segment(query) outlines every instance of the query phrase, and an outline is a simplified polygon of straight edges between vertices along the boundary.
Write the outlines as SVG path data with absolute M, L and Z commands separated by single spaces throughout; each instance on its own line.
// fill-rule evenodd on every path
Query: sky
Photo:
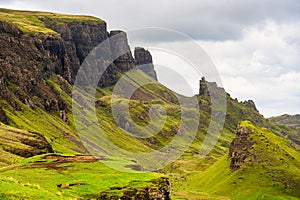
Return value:
M 32 0 L 0 0 L 0 7 L 15 9 L 50 11 L 55 12 L 75 14 L 93 15 L 105 20 L 109 30 L 119 29 L 129 31 L 143 27 L 157 27 L 174 30 L 186 35 L 189 39 L 184 39 L 174 36 L 166 31 L 160 31 L 151 36 L 142 36 L 138 39 L 147 45 L 152 54 L 159 80 L 180 93 L 182 89 L 177 79 L 170 79 L 170 75 L 166 76 L 163 68 L 159 68 L 160 64 L 171 66 L 186 76 L 194 92 L 198 91 L 198 81 L 200 77 L 188 70 L 189 63 L 179 59 L 168 51 L 161 51 L 156 47 L 163 46 L 172 49 L 187 47 L 187 40 L 192 40 L 200 46 L 207 55 L 202 55 L 204 59 L 210 59 L 214 64 L 221 79 L 217 81 L 219 85 L 222 85 L 233 98 L 237 98 L 241 101 L 251 99 L 255 102 L 259 111 L 267 117 L 288 113 L 293 114 L 300 113 L 300 85 L 298 81 L 300 77 L 300 0 L 246 0 L 242 1 L 226 0 L 153 0 L 149 1 L 133 0 L 111 0 L 107 1 L 99 0 L 44 0 L 40 1 Z M 191 55 L 197 56 L 193 49 L 189 49 Z

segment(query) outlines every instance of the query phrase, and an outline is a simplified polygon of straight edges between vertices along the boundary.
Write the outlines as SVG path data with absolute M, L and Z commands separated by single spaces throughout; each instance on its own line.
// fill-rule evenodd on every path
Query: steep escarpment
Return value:
M 111 94 L 111 88 L 117 81 L 121 75 L 136 67 L 137 62 L 130 50 L 126 33 L 122 31 L 107 31 L 106 23 L 102 20 L 91 17 L 64 15 L 50 13 L 15 11 L 0 9 L 0 123 L 0 163 L 0 167 L 12 165 L 17 166 L 12 170 L 4 170 L 7 175 L 1 171 L 0 198 L 29 198 L 34 199 L 81 198 L 85 199 L 102 193 L 123 188 L 124 194 L 133 198 L 137 196 L 155 199 L 170 199 L 170 189 L 168 181 L 153 181 L 153 179 L 161 177 L 161 175 L 153 173 L 130 174 L 109 168 L 95 159 L 83 161 L 84 156 L 63 162 L 58 159 L 67 155 L 71 158 L 78 154 L 89 154 L 80 139 L 75 128 L 72 112 L 72 88 L 78 71 L 88 54 L 101 42 L 107 41 L 107 45 L 101 51 L 99 66 L 104 66 L 109 63 L 108 68 L 99 81 L 99 93 L 97 97 Z M 120 160 L 114 161 L 109 158 L 109 162 L 122 163 L 124 170 L 133 171 L 126 165 L 132 165 L 135 161 Z M 129 137 L 125 140 L 133 146 L 140 145 L 142 150 L 147 147 L 137 140 L 130 142 Z M 60 156 L 48 159 L 42 154 L 54 153 Z M 140 60 L 146 60 L 152 55 L 148 54 L 146 59 L 139 56 Z M 146 74 L 139 70 L 140 75 L 147 78 Z M 128 51 L 119 57 L 120 52 Z M 119 132 L 114 133 L 119 138 Z M 73 188 L 71 193 L 68 188 Z M 38 179 L 42 180 L 37 184 Z
M 78 70 L 88 54 L 101 42 L 106 41 L 101 49 L 101 55 L 96 64 L 101 67 L 109 65 L 100 80 L 96 73 L 90 72 L 90 78 L 96 78 L 101 88 L 106 88 L 115 84 L 122 74 L 134 68 L 138 63 L 130 50 L 126 33 L 122 31 L 107 31 L 106 22 L 100 19 L 84 16 L 65 15 L 50 13 L 19 11 L 0 9 L 0 98 L 0 122 L 25 130 L 41 133 L 53 147 L 54 151 L 63 152 L 75 152 L 86 153 L 86 149 L 82 144 L 79 137 L 76 133 L 75 126 L 72 117 L 72 89 Z M 144 59 L 142 54 L 137 58 L 141 60 L 149 60 L 149 51 Z M 118 56 L 121 52 L 127 52 L 123 55 Z
M 157 80 L 157 76 L 155 71 L 154 69 L 153 60 L 152 62 L 152 57 L 149 51 L 144 49 L 145 48 L 137 47 L 136 47 L 134 51 L 134 54 L 136 65 L 140 67 L 139 68 L 152 78 L 152 79 Z
M 1 52 L 0 61 L 1 66 L 0 71 L 1 79 L 0 84 L 1 94 L 1 99 L 9 105 L 6 105 L 3 101 L 1 106 L 10 106 L 17 110 L 21 110 L 20 102 L 32 108 L 36 106 L 46 110 L 47 104 L 51 104 L 48 111 L 57 111 L 61 109 L 65 109 L 65 103 L 60 96 L 55 93 L 47 83 L 47 80 L 51 78 L 54 75 L 67 77 L 70 76 L 71 64 L 66 64 L 62 65 L 62 63 L 68 63 L 69 58 L 64 51 L 64 43 L 62 39 L 51 35 L 36 34 L 32 35 L 25 34 L 17 28 L 9 24 L 2 22 L 6 28 L 1 30 L 0 39 L 1 44 L 0 51 Z
M 66 20 L 58 18 L 53 18 L 41 15 L 38 19 L 47 28 L 54 31 L 49 33 L 31 32 L 24 32 L 17 26 L 12 23 L 0 21 L 0 63 L 1 67 L 0 72 L 0 81 L 1 97 L 5 102 L 1 102 L 1 107 L 7 108 L 11 107 L 17 110 L 21 109 L 20 102 L 32 108 L 38 107 L 48 112 L 64 112 L 69 109 L 68 102 L 59 94 L 55 90 L 50 82 L 54 79 L 59 80 L 59 84 L 66 88 L 70 88 L 69 85 L 74 83 L 78 69 L 90 51 L 103 41 L 108 40 L 109 44 L 102 52 L 101 59 L 99 65 L 103 66 L 107 63 L 111 63 L 99 81 L 99 86 L 104 87 L 110 86 L 117 82 L 120 73 L 124 73 L 133 68 L 143 60 L 147 60 L 151 56 L 149 52 L 145 55 L 139 54 L 137 62 L 133 57 L 128 44 L 126 33 L 121 31 L 112 31 L 108 34 L 106 23 L 101 20 Z M 1 122 L 7 123 L 5 113 L 1 112 Z M 120 57 L 116 57 L 120 51 L 129 51 Z M 115 34 L 121 35 L 114 40 Z M 152 66 L 150 77 L 154 70 Z M 65 91 L 70 95 L 70 89 Z M 152 59 L 147 62 L 152 64 Z
M 196 97 L 199 103 L 200 122 L 192 142 L 187 144 L 185 150 L 186 139 L 192 131 L 193 125 L 198 118 L 188 114 L 185 118 L 181 117 L 183 110 L 186 114 L 194 108 L 180 107 L 177 94 L 156 81 L 156 76 L 150 52 L 139 46 L 131 53 L 126 33 L 118 30 L 108 32 L 104 21 L 93 17 L 64 15 L 49 13 L 14 11 L 0 9 L 0 99 L 0 120 L 10 126 L 0 125 L 0 129 L 4 130 L 0 135 L 0 165 L 16 164 L 15 168 L 0 173 L 0 196 L 5 198 L 58 199 L 64 198 L 143 199 L 168 199 L 170 195 L 170 182 L 160 174 L 147 172 L 131 173 L 135 170 L 146 170 L 140 160 L 115 156 L 114 151 L 105 147 L 117 147 L 129 152 L 146 155 L 172 144 L 172 140 L 178 138 L 175 144 L 185 144 L 180 147 L 175 146 L 170 149 L 183 149 L 176 161 L 158 171 L 168 175 L 172 184 L 172 194 L 179 199 L 209 199 L 221 196 L 220 198 L 247 199 L 272 198 L 282 194 L 282 199 L 299 196 L 299 153 L 291 146 L 290 142 L 275 135 L 270 130 L 282 137 L 294 132 L 294 129 L 268 121 L 259 113 L 253 101 L 240 102 L 234 99 L 215 83 L 201 79 L 199 93 Z M 109 65 L 98 84 L 96 95 L 84 96 L 75 100 L 80 106 L 76 109 L 81 111 L 79 129 L 74 122 L 72 110 L 72 91 L 77 72 L 91 50 L 103 41 L 107 41 L 101 50 L 100 58 L 95 60 L 99 66 Z M 209 153 L 203 157 L 199 157 L 199 150 L 209 134 L 214 93 L 221 91 L 227 101 L 226 118 L 222 132 Z M 111 142 L 110 144 L 97 143 L 94 136 L 99 127 Z M 112 92 L 115 84 L 124 73 L 125 84 L 119 85 L 122 92 L 119 96 Z M 138 88 L 129 99 L 123 94 L 128 91 L 125 86 L 133 86 Z M 91 118 L 92 114 L 89 109 L 89 102 L 96 104 L 96 121 Z M 136 137 L 128 132 L 137 133 L 144 128 L 147 138 Z M 85 148 L 91 147 L 102 162 L 98 162 Z M 86 77 L 98 80 L 97 73 L 90 71 Z M 89 139 L 79 137 L 78 133 L 83 130 L 87 131 Z M 147 160 L 150 164 L 164 159 L 159 157 Z M 164 120 L 155 120 L 151 114 L 158 117 L 168 115 Z M 113 167 L 117 166 L 120 171 L 106 167 L 103 163 Z M 51 152 L 56 154 L 45 156 L 35 156 Z M 121 115 L 123 110 L 129 110 L 129 115 Z M 12 125 L 19 129 L 10 131 Z M 138 84 L 146 80 L 149 84 Z M 257 128 L 251 122 L 264 128 Z M 112 102 L 115 96 L 121 97 Z M 138 66 L 140 70 L 131 70 Z M 249 120 L 241 124 L 240 120 Z M 182 127 L 182 121 L 188 123 Z M 236 126 L 240 124 L 236 135 Z M 158 130 L 153 135 L 151 130 Z M 117 105 L 119 110 L 112 108 Z M 132 126 L 134 121 L 138 126 Z M 41 173 L 44 179 L 40 181 Z M 85 145 L 81 141 L 88 141 Z

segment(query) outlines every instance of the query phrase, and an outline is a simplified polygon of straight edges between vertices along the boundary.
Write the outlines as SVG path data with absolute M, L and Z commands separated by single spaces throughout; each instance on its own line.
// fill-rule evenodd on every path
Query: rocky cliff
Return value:
M 44 33 L 33 31 L 22 31 L 20 27 L 12 22 L 0 21 L 0 88 L 1 92 L 0 97 L 2 101 L 0 104 L 0 118 L 1 122 L 7 123 L 7 118 L 2 108 L 7 109 L 11 107 L 15 110 L 21 110 L 20 102 L 32 108 L 37 107 L 49 112 L 55 112 L 62 113 L 69 109 L 68 104 L 54 89 L 51 80 L 54 79 L 58 80 L 65 88 L 70 88 L 65 91 L 71 94 L 71 89 L 69 85 L 74 83 L 78 69 L 90 51 L 103 41 L 109 39 L 109 46 L 103 51 L 102 59 L 100 61 L 103 66 L 108 62 L 112 62 L 99 81 L 99 86 L 104 87 L 110 86 L 116 83 L 120 73 L 124 73 L 138 65 L 147 63 L 150 68 L 141 69 L 155 80 L 156 76 L 152 62 L 152 58 L 149 52 L 140 47 L 135 52 L 135 58 L 133 57 L 128 44 L 126 33 L 121 31 L 112 31 L 109 33 L 105 22 L 101 20 L 91 20 L 87 19 L 77 20 L 64 20 L 53 17 L 46 17 L 41 15 L 38 19 L 50 32 Z M 123 50 L 130 51 L 112 61 L 113 56 Z M 121 36 L 116 39 L 110 39 L 117 34 Z
M 152 78 L 152 79 L 157 80 L 157 76 L 155 71 L 154 69 L 153 60 L 152 62 L 152 57 L 149 51 L 144 49 L 145 48 L 137 47 L 136 47 L 134 51 L 135 62 L 138 67 L 139 65 L 139 68 Z

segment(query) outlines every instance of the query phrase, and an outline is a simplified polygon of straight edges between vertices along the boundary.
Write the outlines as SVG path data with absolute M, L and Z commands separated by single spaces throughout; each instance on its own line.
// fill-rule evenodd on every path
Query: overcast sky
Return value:
M 227 0 L 204 1 L 192 0 L 153 0 L 149 1 L 133 0 L 103 0 L 44 0 L 40 1 L 32 0 L 0 0 L 0 7 L 16 9 L 38 10 L 77 14 L 93 15 L 103 19 L 108 23 L 108 29 L 121 29 L 127 31 L 142 27 L 160 27 L 177 30 L 191 37 L 203 48 L 214 63 L 218 70 L 224 87 L 232 96 L 242 100 L 253 99 L 261 113 L 268 117 L 288 113 L 293 114 L 300 113 L 300 85 L 298 81 L 300 77 L 300 0 L 284 0 L 280 1 L 272 0 L 233 1 Z M 153 44 L 162 44 L 179 45 L 185 42 L 175 37 L 170 37 L 166 34 L 158 34 L 152 37 L 139 38 Z M 163 53 L 153 51 L 153 61 L 158 64 L 164 63 L 168 57 Z M 185 65 L 171 58 L 169 64 L 182 69 Z M 194 90 L 198 90 L 197 77 L 190 81 Z M 157 69 L 159 78 L 163 79 L 162 70 Z M 174 90 L 179 85 L 173 82 Z

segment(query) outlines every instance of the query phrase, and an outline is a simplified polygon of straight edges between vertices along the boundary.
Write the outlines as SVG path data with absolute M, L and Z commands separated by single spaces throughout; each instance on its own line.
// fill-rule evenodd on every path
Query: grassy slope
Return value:
M 136 163 L 122 159 L 113 157 L 97 162 L 82 163 L 78 162 L 64 163 L 57 163 L 55 168 L 37 164 L 52 161 L 44 161 L 39 157 L 26 160 L 22 157 L 17 156 L 13 154 L 6 156 L 7 152 L 3 151 L 1 157 L 6 163 L 9 162 L 10 166 L 1 169 L 0 176 L 0 197 L 12 199 L 28 198 L 32 199 L 43 198 L 59 199 L 82 198 L 89 198 L 93 195 L 100 195 L 101 192 L 107 191 L 116 195 L 122 195 L 122 191 L 110 189 L 112 187 L 120 187 L 129 186 L 135 188 L 144 188 L 152 184 L 150 180 L 161 177 L 164 175 L 153 173 L 134 173 L 127 165 L 134 166 Z M 64 155 L 88 154 L 80 143 L 80 138 L 77 136 L 73 122 L 72 115 L 68 113 L 69 122 L 65 123 L 56 113 L 47 113 L 38 107 L 32 109 L 18 101 L 22 109 L 18 111 L 7 105 L 5 111 L 9 119 L 10 125 L 17 127 L 20 132 L 24 130 L 40 133 L 45 136 L 48 141 L 52 146 L 55 152 Z M 106 110 L 110 107 L 105 107 L 103 110 L 99 109 L 99 121 L 109 137 L 117 144 L 126 149 L 133 151 L 152 150 L 136 138 L 129 136 L 122 130 L 115 125 L 111 123 L 112 117 Z M 47 80 L 47 83 L 52 85 L 55 89 L 67 103 L 70 109 L 71 105 L 71 96 L 64 92 L 64 86 L 54 76 L 52 80 Z M 59 188 L 56 185 L 65 183 L 74 184 L 80 183 L 80 186 L 73 186 L 67 189 Z M 0 125 L 4 130 L 3 134 L 7 134 L 9 129 L 15 129 L 8 126 Z M 103 93 L 110 95 L 110 91 L 106 89 L 102 89 Z M 110 168 L 107 166 L 114 166 L 122 171 L 118 171 Z M 104 96 L 102 99 L 110 100 L 110 96 Z M 137 113 L 141 108 L 137 107 L 133 110 Z M 136 105 L 139 101 L 133 101 Z
M 44 18 L 49 18 L 54 19 L 59 22 L 76 21 L 93 21 L 102 22 L 104 21 L 100 19 L 95 17 L 87 16 L 75 15 L 61 14 L 46 12 L 21 11 L 12 10 L 0 8 L 0 21 L 4 21 L 15 25 L 21 30 L 26 33 L 33 33 L 37 32 L 49 34 L 57 34 L 56 32 L 46 27 L 45 26 L 43 22 L 41 20 Z
M 290 115 L 286 114 L 284 115 L 268 118 L 272 121 L 282 124 L 286 125 L 290 127 L 294 127 L 295 128 L 300 129 L 300 115 Z
M 283 134 L 284 136 L 290 140 L 294 141 L 294 146 L 298 149 L 300 149 L 300 115 L 289 115 L 285 114 L 285 115 L 274 117 L 269 118 L 269 120 L 273 122 L 279 126 L 286 126 L 295 131 L 292 132 L 287 134 Z
M 267 129 L 255 127 L 254 125 L 247 121 L 246 121 L 241 124 L 256 132 L 250 136 L 256 143 L 253 150 L 250 151 L 257 156 L 257 161 L 254 163 L 246 160 L 246 162 L 242 169 L 235 171 L 230 170 L 229 166 L 230 162 L 226 155 L 221 158 L 206 170 L 201 173 L 195 172 L 186 177 L 186 181 L 182 183 L 179 182 L 172 186 L 179 190 L 178 194 L 189 199 L 197 199 L 196 195 L 204 199 L 211 199 L 213 196 L 218 199 L 222 199 L 226 197 L 232 199 L 300 199 L 300 193 L 299 189 L 300 185 L 300 153 L 293 148 L 288 141 L 275 135 Z M 212 196 L 207 197 L 208 193 Z
M 26 146 L 22 146 L 24 145 L 19 141 L 12 141 L 16 138 L 15 137 L 14 133 L 25 133 L 21 135 L 26 138 L 31 138 L 31 137 L 30 133 L 14 128 L 4 125 L 0 123 L 0 166 L 2 167 L 16 163 L 22 161 L 24 158 L 20 156 L 14 154 L 8 151 L 5 151 L 5 146 L 9 146 L 11 145 L 17 147 L 15 146 L 20 146 L 23 148 L 27 148 Z
M 228 97 L 227 116 L 225 127 L 218 143 L 209 155 L 202 159 L 197 155 L 206 132 L 210 117 L 210 110 L 208 106 L 201 106 L 201 124 L 195 140 L 186 152 L 175 162 L 161 171 L 171 176 L 174 189 L 174 198 L 180 197 L 189 199 L 198 198 L 215 198 L 222 199 L 238 197 L 239 193 L 231 195 L 223 191 L 208 189 L 218 181 L 219 188 L 224 187 L 223 177 L 230 181 L 232 177 L 237 177 L 226 167 L 230 165 L 226 159 L 229 145 L 233 138 L 237 123 L 241 120 L 249 119 L 262 126 L 270 128 L 278 133 L 292 131 L 285 127 L 273 124 L 267 121 L 258 113 L 239 102 Z M 52 193 L 53 197 L 61 195 L 68 197 L 86 195 L 81 191 L 82 187 L 90 194 L 108 189 L 109 184 L 115 185 L 107 178 L 109 174 L 117 174 L 120 181 L 116 185 L 125 185 L 133 179 L 127 179 L 127 174 L 109 169 L 101 163 L 73 163 L 65 170 L 59 171 L 52 169 L 46 171 L 44 167 L 34 168 L 35 167 L 9 169 L 0 174 L 4 184 L 0 185 L 0 191 L 6 191 L 4 195 L 19 196 L 23 194 L 17 190 L 24 191 L 29 188 L 34 195 L 38 187 L 42 192 L 37 192 L 37 196 Z M 100 88 L 97 97 L 103 106 L 98 107 L 98 118 L 101 126 L 111 141 L 122 148 L 135 152 L 148 151 L 162 147 L 171 140 L 178 127 L 180 108 L 177 104 L 173 92 L 159 84 L 150 84 L 140 89 L 143 93 L 150 94 L 154 99 L 145 104 L 137 99 L 130 101 L 132 118 L 140 125 L 148 124 L 147 111 L 151 105 L 159 104 L 165 108 L 169 116 L 160 134 L 150 139 L 137 139 L 130 136 L 116 125 L 110 112 L 111 88 Z M 31 109 L 19 101 L 22 111 L 17 111 L 7 105 L 6 111 L 11 125 L 26 130 L 43 134 L 52 146 L 56 153 L 73 154 L 84 153 L 84 149 L 79 143 L 79 138 L 76 133 L 70 110 L 68 110 L 69 124 L 62 121 L 57 113 L 47 113 L 38 108 Z M 22 30 L 26 32 L 33 32 L 54 33 L 45 27 L 38 18 L 43 17 L 59 18 L 62 22 L 70 20 L 100 20 L 95 18 L 77 16 L 61 15 L 50 13 L 13 11 L 1 9 L 0 18 L 15 24 Z M 71 108 L 71 96 L 65 92 L 63 85 L 54 77 L 46 82 L 53 86 L 56 90 Z M 66 191 L 56 187 L 56 185 L 65 181 L 74 182 L 79 180 L 85 182 L 96 181 L 94 183 L 72 188 Z M 139 180 L 148 180 L 157 175 L 150 173 L 137 175 L 134 179 Z M 209 98 L 198 97 L 203 105 L 209 104 Z M 97 181 L 106 181 L 107 187 L 96 186 Z M 92 168 L 102 171 L 102 175 L 94 176 Z M 217 178 L 205 187 L 204 182 L 211 180 L 211 176 Z M 38 180 L 40 173 L 45 174 L 45 179 Z M 145 75 L 139 73 L 138 79 L 146 79 Z M 244 189 L 252 190 L 250 185 L 245 184 Z M 80 178 L 85 171 L 88 176 Z M 127 161 L 121 160 L 121 166 Z M 54 181 L 50 181 L 47 177 L 52 177 Z M 262 187 L 270 188 L 267 184 Z M 27 177 L 22 177 L 23 172 Z M 217 175 L 223 178 L 219 180 Z M 274 190 L 279 189 L 274 186 Z M 116 161 L 114 164 L 120 163 Z M 68 179 L 64 179 L 65 175 Z
M 234 137 L 233 129 L 235 129 L 234 120 L 245 119 L 257 119 L 257 123 L 265 123 L 266 126 L 269 125 L 266 121 L 260 122 L 260 116 L 249 108 L 245 107 L 242 103 L 229 99 L 228 106 L 228 112 L 231 116 L 227 120 L 223 133 L 220 138 L 218 143 L 209 155 L 203 159 L 199 158 L 198 153 L 203 138 L 207 129 L 207 125 L 209 117 L 209 108 L 202 107 L 201 112 L 201 126 L 195 140 L 187 151 L 176 161 L 162 170 L 171 176 L 173 187 L 173 197 L 178 199 L 185 198 L 189 199 L 198 198 L 212 198 L 223 199 L 236 197 L 240 194 L 235 194 L 231 195 L 223 191 L 211 190 L 207 188 L 202 188 L 201 183 L 211 180 L 209 177 L 215 177 L 214 173 L 221 170 L 221 175 L 233 176 L 228 167 L 229 163 L 226 159 L 229 145 Z M 146 104 L 138 100 L 130 100 L 131 107 L 130 112 L 134 120 L 141 124 L 147 123 L 147 115 L 145 111 L 153 104 L 161 104 L 167 111 L 169 117 L 160 134 L 154 137 L 156 142 L 153 144 L 147 140 L 139 140 L 128 135 L 116 125 L 110 112 L 111 107 L 110 103 L 111 97 L 111 92 L 109 88 L 100 89 L 97 101 L 101 101 L 101 105 L 98 109 L 98 118 L 101 126 L 111 140 L 121 148 L 135 152 L 147 151 L 153 148 L 155 149 L 167 144 L 176 130 L 180 107 L 174 103 L 170 102 L 169 98 L 159 100 L 156 98 Z M 23 129 L 43 133 L 53 146 L 55 152 L 69 154 L 73 154 L 81 150 L 76 144 L 65 137 L 63 133 L 67 133 L 77 140 L 79 140 L 75 133 L 72 115 L 69 115 L 69 124 L 64 123 L 56 114 L 50 115 L 39 109 L 30 110 L 27 106 L 23 105 L 23 112 L 7 111 L 10 120 L 13 125 Z M 146 93 L 150 88 L 162 96 L 168 96 L 163 93 L 171 93 L 169 90 L 161 85 L 148 85 L 140 89 Z M 70 96 L 64 92 L 63 88 L 56 79 L 48 80 L 48 84 L 52 84 L 65 100 L 70 104 L 71 100 Z M 23 173 L 23 168 L 16 171 L 6 171 L 11 175 L 7 176 L 13 179 Z M 72 194 L 63 194 L 63 196 L 68 195 L 82 195 L 80 191 L 72 190 Z M 54 169 L 52 176 L 60 180 L 59 174 Z M 247 117 L 240 113 L 241 109 L 250 113 Z M 77 167 L 83 167 L 81 170 L 89 168 L 89 164 L 85 163 L 86 166 L 80 165 Z M 27 170 L 33 174 L 38 172 L 31 168 Z M 203 102 L 208 102 L 209 100 L 205 98 L 199 98 Z M 249 184 L 245 184 L 243 189 L 251 188 Z M 214 184 L 219 181 L 222 183 L 218 178 L 210 184 Z M 42 188 L 44 187 L 42 181 L 37 184 Z M 105 165 L 97 165 L 99 169 Z M 139 118 L 142 112 L 143 120 Z M 30 184 L 35 184 L 34 178 Z M 65 170 L 64 175 L 70 172 Z M 92 178 L 87 176 L 86 181 Z M 60 126 L 59 130 L 54 126 Z M 111 171 L 115 173 L 120 173 L 113 170 Z M 274 125 L 276 129 L 281 129 Z M 278 188 L 274 187 L 275 192 Z M 247 177 L 243 179 L 248 181 Z M 265 182 L 270 180 L 266 178 Z M 144 77 L 140 73 L 139 76 Z M 255 183 L 255 178 L 252 183 Z M 204 176 L 207 172 L 208 175 Z M 13 186 L 7 186 L 8 188 Z M 249 195 L 248 193 L 242 193 Z
M 43 159 L 42 156 L 37 156 L 23 161 L 21 164 L 8 168 L 1 169 L 0 174 L 0 198 L 7 199 L 75 199 L 80 198 L 87 199 L 99 197 L 101 192 L 106 191 L 114 192 L 115 195 L 122 195 L 122 192 L 117 190 L 115 191 L 111 190 L 112 187 L 122 187 L 145 188 L 151 186 L 150 180 L 159 178 L 161 175 L 153 173 L 136 173 L 128 171 L 124 172 L 117 171 L 110 168 L 100 162 L 76 162 L 56 163 L 56 159 Z M 59 187 L 62 184 L 66 186 Z

